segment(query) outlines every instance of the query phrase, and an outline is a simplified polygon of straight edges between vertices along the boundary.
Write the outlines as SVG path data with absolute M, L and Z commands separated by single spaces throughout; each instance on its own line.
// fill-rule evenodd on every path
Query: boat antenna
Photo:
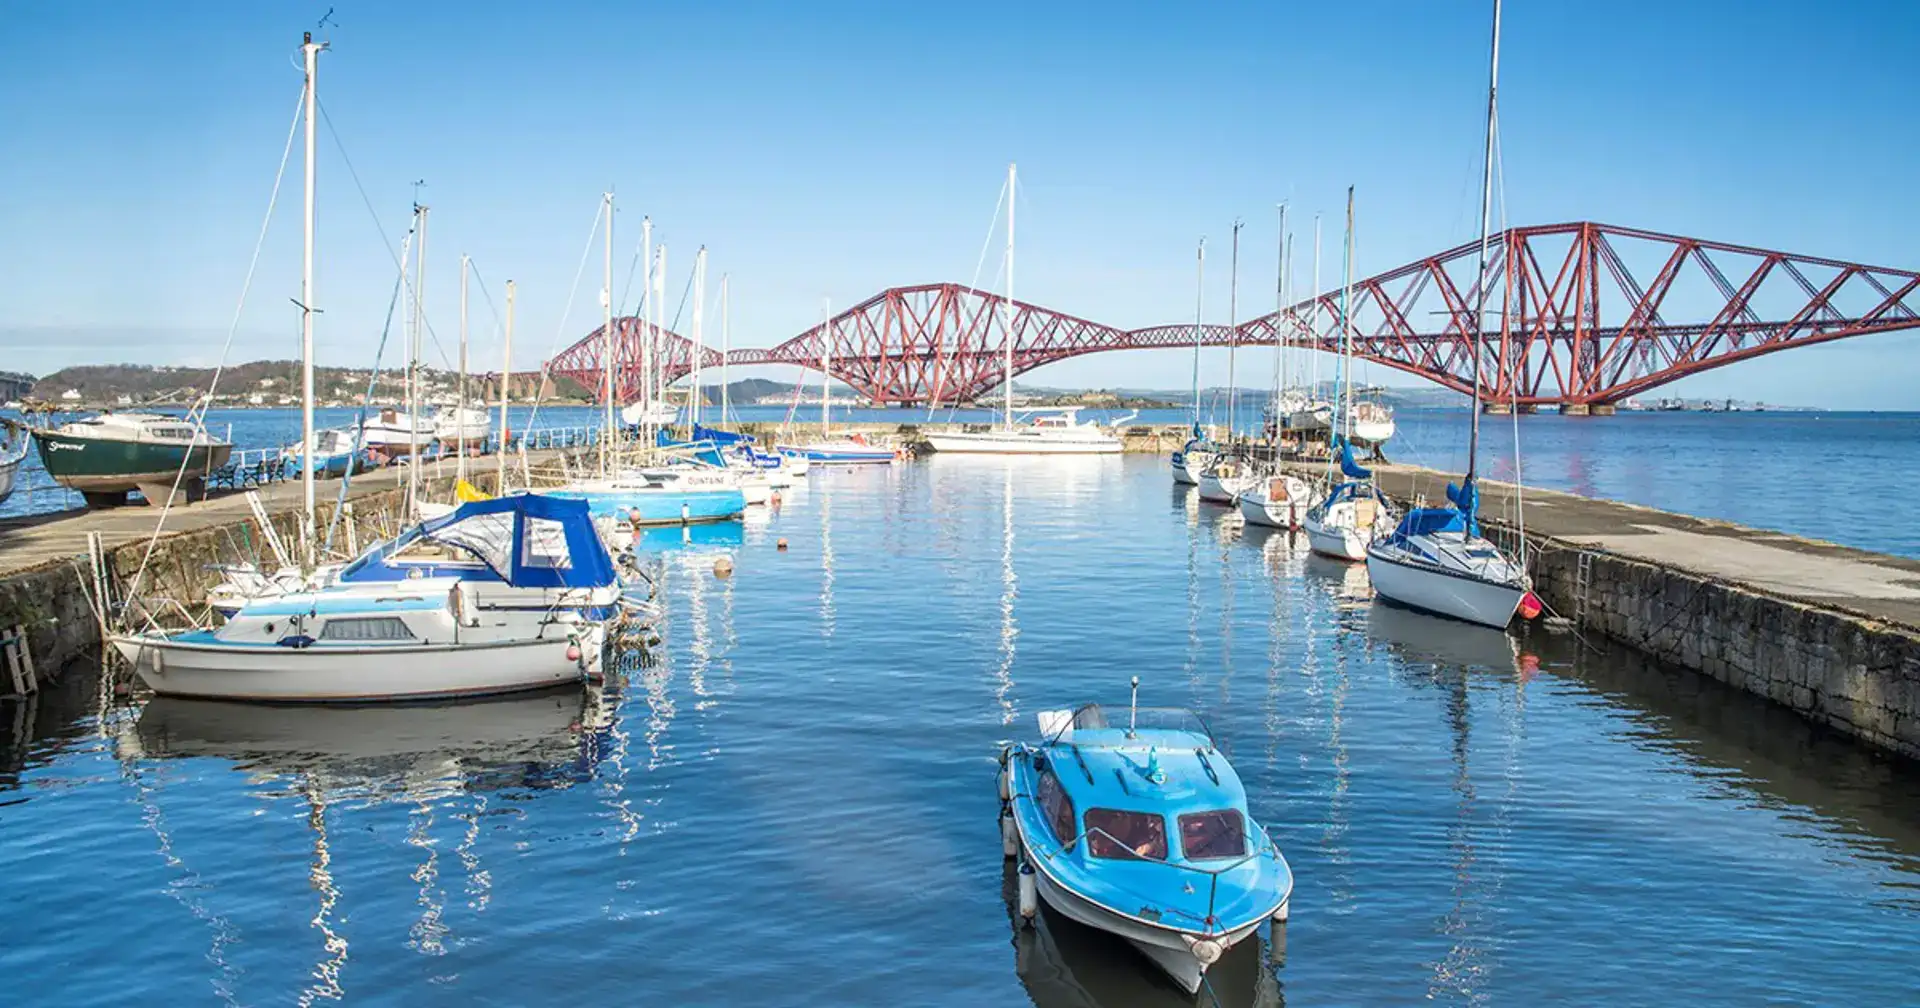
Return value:
M 1476 500 L 1475 485 L 1482 404 L 1481 359 L 1484 350 L 1482 336 L 1486 307 L 1488 279 L 1486 274 L 1488 257 L 1495 135 L 1501 7 L 1501 0 L 1494 0 L 1487 111 L 1487 123 L 1483 183 L 1475 313 L 1472 320 L 1473 396 L 1468 465 L 1460 501 L 1469 523 L 1473 521 L 1473 511 Z
M 1135 730 L 1137 722 L 1137 697 L 1139 681 L 1138 676 L 1133 676 L 1130 681 L 1131 693 L 1128 738 L 1135 737 Z

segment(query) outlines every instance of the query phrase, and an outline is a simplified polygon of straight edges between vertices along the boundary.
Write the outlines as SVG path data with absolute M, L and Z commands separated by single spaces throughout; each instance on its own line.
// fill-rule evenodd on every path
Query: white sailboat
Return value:
M 1284 471 L 1280 465 L 1282 424 L 1276 419 L 1287 416 L 1282 388 L 1287 376 L 1291 335 L 1298 323 L 1288 304 L 1288 284 L 1291 274 L 1291 236 L 1287 229 L 1287 205 L 1279 206 L 1280 215 L 1278 268 L 1276 272 L 1276 329 L 1280 335 L 1276 346 L 1270 422 L 1265 429 L 1272 464 L 1241 484 L 1234 502 L 1244 522 L 1254 526 L 1288 529 L 1297 527 L 1312 492 L 1307 482 L 1298 476 Z
M 1461 328 L 1472 333 L 1474 397 L 1467 473 L 1461 485 L 1446 488 L 1451 507 L 1414 509 L 1403 518 L 1392 534 L 1371 544 L 1367 551 L 1367 568 L 1378 595 L 1388 601 L 1490 627 L 1505 628 L 1531 587 L 1522 563 L 1509 556 L 1482 535 L 1478 526 L 1477 451 L 1481 412 L 1482 331 L 1489 280 L 1487 270 L 1494 156 L 1501 2 L 1494 0 L 1479 262 L 1476 280 L 1475 313 Z
M 1335 461 L 1329 460 L 1328 494 L 1301 517 L 1300 525 L 1306 532 L 1311 549 L 1326 556 L 1353 561 L 1366 560 L 1366 549 L 1375 539 L 1389 534 L 1397 522 L 1397 515 L 1373 483 L 1371 471 L 1359 466 L 1352 458 L 1351 447 L 1360 424 L 1360 412 L 1353 394 L 1353 333 L 1350 308 L 1354 238 L 1354 196 L 1351 186 L 1348 193 L 1347 230 L 1341 299 L 1341 338 L 1336 387 L 1342 390 L 1341 429 L 1337 432 L 1339 481 L 1334 476 Z
M 1192 372 L 1192 419 L 1191 436 L 1181 449 L 1173 453 L 1170 461 L 1173 480 L 1177 484 L 1198 485 L 1201 474 L 1219 452 L 1205 436 L 1200 422 L 1201 412 L 1199 369 L 1204 307 L 1205 238 L 1201 237 L 1197 251 L 1196 307 Z
M 0 503 L 4 503 L 13 493 L 16 483 L 16 475 L 31 449 L 32 444 L 29 427 L 12 420 L 0 420 Z

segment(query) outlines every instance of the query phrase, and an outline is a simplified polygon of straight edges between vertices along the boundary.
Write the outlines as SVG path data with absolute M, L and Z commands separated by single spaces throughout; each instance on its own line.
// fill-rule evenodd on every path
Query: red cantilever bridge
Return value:
M 1874 333 L 1920 328 L 1920 273 L 1589 223 L 1514 228 L 1493 237 L 1486 271 L 1488 319 L 1503 319 L 1499 326 L 1475 325 L 1477 241 L 1356 282 L 1351 290 L 1355 355 L 1471 394 L 1475 338 L 1482 342 L 1482 397 L 1524 406 L 1604 407 L 1688 375 L 1781 350 Z M 831 374 L 877 403 L 968 402 L 996 388 L 1003 379 L 1004 348 L 1012 330 L 1014 375 L 1071 357 L 1105 351 L 1192 346 L 1196 333 L 1191 323 L 1126 330 L 1019 301 L 956 284 L 892 288 L 770 349 L 732 350 L 728 363 L 822 367 L 824 339 L 831 339 Z M 1209 346 L 1286 344 L 1333 352 L 1341 330 L 1338 289 L 1235 326 L 1202 326 L 1199 340 Z M 623 401 L 638 395 L 645 322 L 625 316 L 615 320 L 616 394 Z M 598 329 L 551 360 L 549 369 L 591 388 L 602 388 L 605 339 Z M 693 343 L 662 329 L 662 364 L 670 382 L 690 372 Z M 719 367 L 723 355 L 706 348 L 701 367 Z

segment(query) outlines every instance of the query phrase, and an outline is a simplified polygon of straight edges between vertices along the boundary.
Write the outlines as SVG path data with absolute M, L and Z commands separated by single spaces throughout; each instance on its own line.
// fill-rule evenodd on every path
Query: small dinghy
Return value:
M 1003 853 L 1020 859 L 1019 914 L 1025 923 L 1037 913 L 1039 899 L 1067 917 L 1129 941 L 1189 993 L 1198 991 L 1209 967 L 1268 920 L 1285 921 L 1293 882 L 1289 866 L 1269 835 L 1248 813 L 1244 788 L 1202 719 L 1186 709 L 1137 707 L 1121 711 L 1090 704 L 1074 710 L 1039 712 L 1040 743 L 1010 745 L 1000 754 Z

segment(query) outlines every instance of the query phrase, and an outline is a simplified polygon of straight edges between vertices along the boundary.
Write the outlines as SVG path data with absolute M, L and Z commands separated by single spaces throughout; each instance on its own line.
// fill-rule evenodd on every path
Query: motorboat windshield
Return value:
M 1047 744 L 1067 743 L 1082 746 L 1124 748 L 1157 746 L 1214 749 L 1215 743 L 1209 725 L 1200 715 L 1186 708 L 1164 707 L 1109 708 L 1099 704 L 1088 704 L 1069 712 L 1046 712 L 1053 715 L 1041 725 Z

